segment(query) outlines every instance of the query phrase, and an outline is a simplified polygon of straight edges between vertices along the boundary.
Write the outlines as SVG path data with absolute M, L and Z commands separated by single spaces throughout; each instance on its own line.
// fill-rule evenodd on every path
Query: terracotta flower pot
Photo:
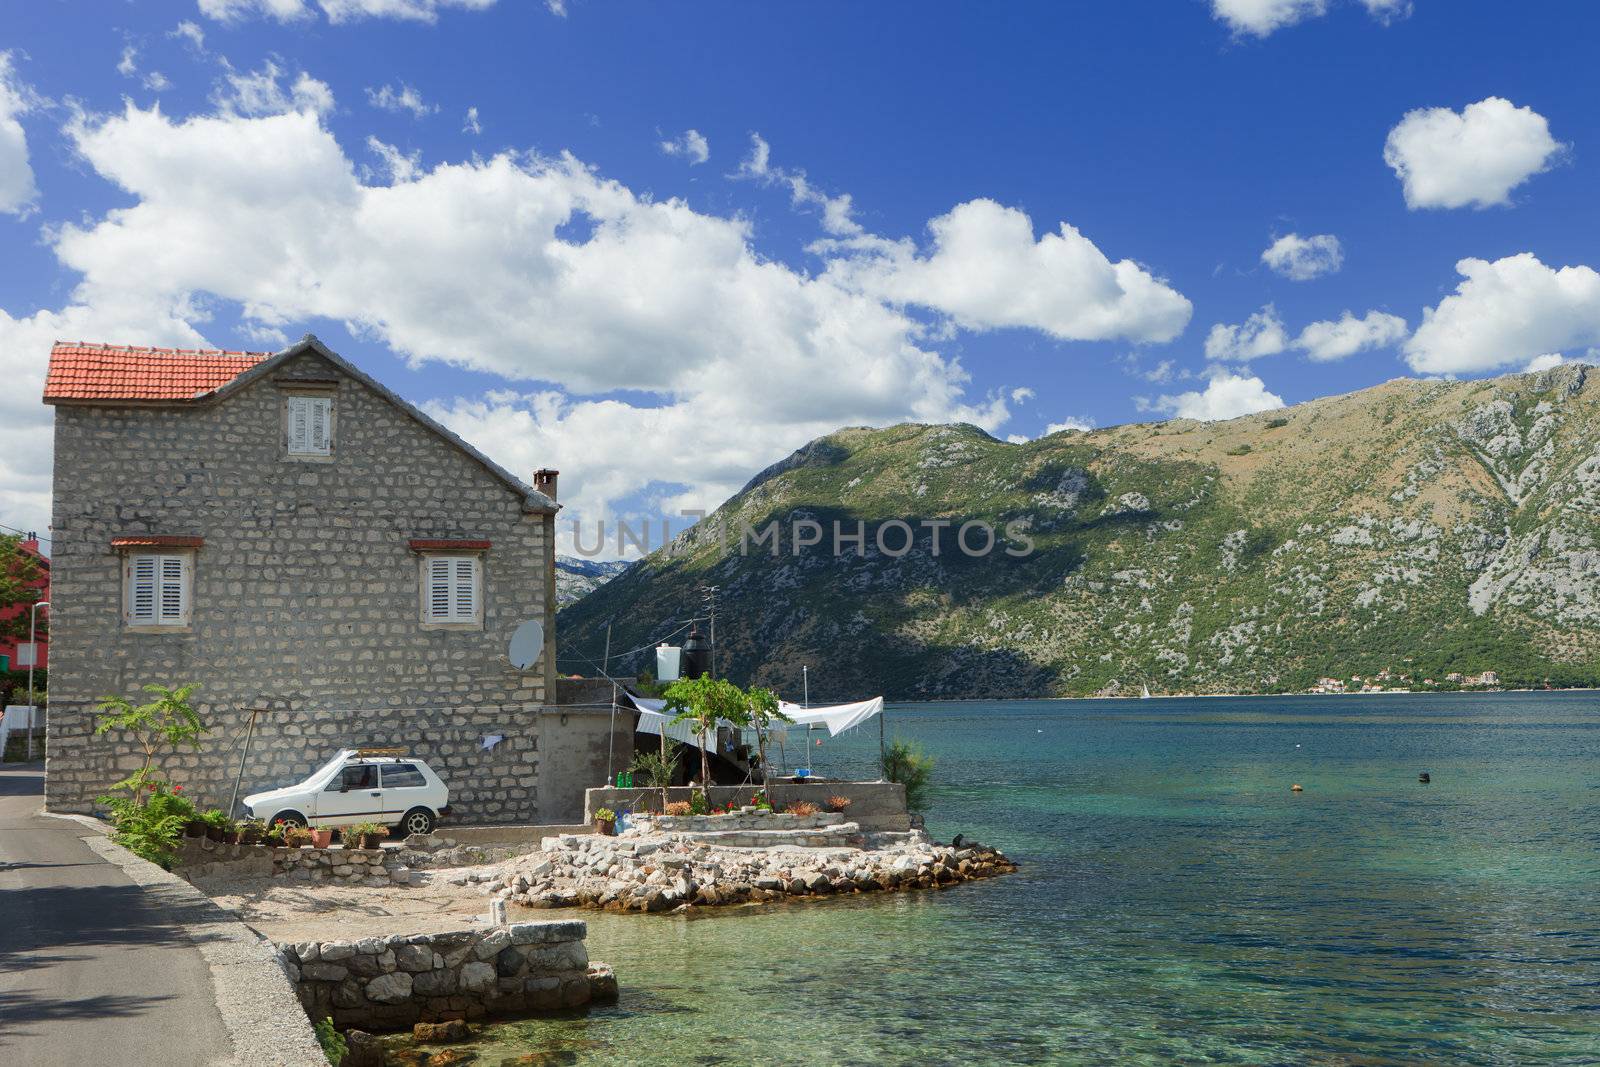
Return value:
M 384 835 L 371 833 L 365 833 L 357 836 L 355 846 L 360 849 L 368 850 L 381 848 L 384 839 Z
M 184 835 L 189 838 L 199 838 L 204 836 L 206 831 L 206 825 L 203 821 L 196 819 L 186 823 L 184 827 Z
M 311 843 L 313 848 L 325 849 L 330 847 L 332 842 L 333 832 L 331 828 L 327 829 L 311 829 Z
M 615 836 L 615 821 L 601 820 L 597 819 L 595 822 L 595 829 L 597 834 L 605 836 Z

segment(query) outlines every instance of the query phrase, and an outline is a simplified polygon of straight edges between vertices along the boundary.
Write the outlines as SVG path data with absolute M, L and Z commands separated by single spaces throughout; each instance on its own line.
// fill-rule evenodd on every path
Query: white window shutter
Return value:
M 452 600 L 450 584 L 450 559 L 443 557 L 433 557 L 428 560 L 428 617 L 434 621 L 449 621 Z
M 159 558 L 160 570 L 159 622 L 164 625 L 183 625 L 188 619 L 187 560 L 181 556 L 163 556 Z
M 430 622 L 469 623 L 478 621 L 481 598 L 481 575 L 480 562 L 477 558 L 462 556 L 431 556 L 425 558 L 425 619 Z
M 134 555 L 129 562 L 129 590 L 128 615 L 130 623 L 151 625 L 157 621 L 157 580 L 158 558 L 150 555 Z
M 469 557 L 455 559 L 454 611 L 457 621 L 472 621 L 476 615 L 476 560 Z
M 309 398 L 309 419 L 310 423 L 307 451 L 318 454 L 330 454 L 330 445 L 331 399 L 325 397 Z
M 301 396 L 290 396 L 287 401 L 288 407 L 288 451 L 292 453 L 304 453 L 310 450 L 310 398 Z

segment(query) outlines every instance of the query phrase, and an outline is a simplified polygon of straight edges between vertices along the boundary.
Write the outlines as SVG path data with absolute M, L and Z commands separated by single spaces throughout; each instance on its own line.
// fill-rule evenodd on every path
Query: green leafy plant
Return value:
M 113 788 L 129 789 L 135 802 L 141 802 L 152 784 L 161 780 L 153 765 L 164 748 L 175 752 L 182 746 L 199 747 L 199 739 L 208 730 L 189 699 L 199 685 L 192 683 L 175 689 L 149 683 L 141 688 L 157 698 L 143 705 L 135 705 L 123 696 L 104 697 L 99 706 L 101 716 L 93 731 L 98 736 L 114 730 L 130 733 L 143 754 L 143 766 Z
M 703 790 L 692 793 L 688 803 L 689 807 L 688 814 L 693 815 L 707 815 L 710 811 L 710 806 L 707 794 Z
M 349 1053 L 348 1043 L 345 1037 L 337 1031 L 331 1018 L 326 1016 L 314 1024 L 314 1031 L 320 1046 L 330 1065 L 337 1067 Z
M 701 759 L 701 790 L 707 789 L 711 782 L 707 737 L 716 735 L 719 724 L 725 721 L 737 729 L 749 724 L 749 701 L 747 695 L 737 686 L 725 680 L 703 676 L 674 682 L 666 689 L 664 711 L 674 713 L 671 724 L 687 723 L 693 726 L 699 739 Z
M 682 744 L 670 742 L 663 738 L 661 751 L 644 752 L 636 754 L 630 766 L 630 771 L 638 777 L 643 785 L 661 790 L 663 807 L 666 803 L 667 793 L 679 762 Z
M 341 837 L 346 847 L 377 847 L 388 834 L 388 827 L 382 823 L 374 821 L 366 821 L 348 825 L 341 828 Z
M 764 776 L 768 766 L 765 747 L 766 737 L 774 722 L 793 723 L 792 719 L 781 711 L 779 700 L 775 693 L 763 687 L 752 687 L 746 692 L 747 710 L 746 716 L 748 725 L 756 730 L 761 769 Z
M 256 844 L 262 841 L 268 831 L 264 820 L 251 818 L 241 821 L 238 825 L 241 842 L 245 844 Z
M 176 860 L 180 839 L 185 825 L 198 817 L 195 806 L 181 794 L 182 786 L 168 788 L 162 783 L 152 783 L 141 797 L 106 795 L 98 800 L 108 808 L 109 820 L 114 828 L 112 840 L 144 859 L 170 869 Z
M 913 744 L 896 738 L 888 746 L 882 756 L 881 767 L 884 777 L 889 781 L 901 784 L 905 790 L 907 808 L 911 811 L 925 811 L 928 803 L 928 791 L 932 776 L 935 760 Z
M 616 818 L 615 812 L 611 809 L 602 807 L 594 812 L 594 817 L 597 822 L 615 822 Z

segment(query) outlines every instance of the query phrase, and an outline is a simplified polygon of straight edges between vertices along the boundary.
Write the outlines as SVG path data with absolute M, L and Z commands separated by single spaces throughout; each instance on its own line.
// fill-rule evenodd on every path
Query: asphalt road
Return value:
M 118 867 L 104 860 L 80 839 L 95 832 L 80 822 L 42 816 L 42 765 L 0 766 L 0 1063 L 20 1067 L 85 1067 L 91 1065 L 182 1067 L 227 1061 L 234 1052 L 218 1010 L 207 963 L 185 932 L 183 912 L 160 902 L 158 894 L 134 884 Z

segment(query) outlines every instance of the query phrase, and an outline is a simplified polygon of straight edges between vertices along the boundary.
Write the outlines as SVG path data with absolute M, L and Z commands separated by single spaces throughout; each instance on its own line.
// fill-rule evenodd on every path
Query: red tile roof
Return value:
M 271 353 L 149 348 L 58 341 L 52 349 L 44 394 L 44 400 L 117 401 L 186 401 L 219 388 L 269 357 Z

